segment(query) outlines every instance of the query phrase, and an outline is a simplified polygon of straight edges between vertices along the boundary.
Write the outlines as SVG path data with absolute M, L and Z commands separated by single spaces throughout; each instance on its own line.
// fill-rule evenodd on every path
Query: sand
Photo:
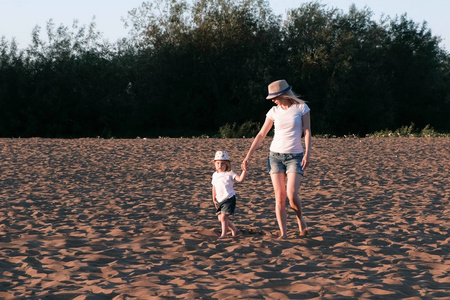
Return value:
M 288 212 L 288 240 L 277 241 L 278 227 L 275 220 L 273 195 L 266 164 L 269 139 L 252 159 L 247 181 L 235 185 L 238 200 L 234 224 L 242 230 L 240 235 L 217 241 L 220 229 L 211 198 L 212 159 L 216 150 L 228 150 L 237 169 L 251 143 L 251 139 L 84 139 L 64 140 L 36 139 L 0 139 L 0 299 L 7 299 L 337 299 L 353 298 L 376 299 L 450 299 L 450 199 L 450 138 L 416 138 L 314 139 L 311 168 L 306 172 L 301 192 L 306 219 L 311 229 L 310 238 L 299 237 L 293 211 Z

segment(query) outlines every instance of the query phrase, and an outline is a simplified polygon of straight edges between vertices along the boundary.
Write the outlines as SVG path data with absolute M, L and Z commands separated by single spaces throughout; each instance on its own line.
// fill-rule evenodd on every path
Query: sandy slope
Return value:
M 66 140 L 36 139 L 0 139 L 0 299 L 36 298 L 57 299 L 168 299 L 175 298 L 236 299 L 307 299 L 364 298 L 449 299 L 450 281 L 450 199 L 450 138 L 376 138 L 371 139 L 314 139 L 312 168 L 307 171 L 301 191 L 306 218 L 312 229 L 310 238 L 299 238 L 293 213 L 288 216 L 288 240 L 278 242 L 271 185 L 266 168 L 266 158 L 269 141 L 255 154 L 247 181 L 234 186 L 239 195 L 234 223 L 243 231 L 239 237 L 216 241 L 221 227 L 214 214 L 210 182 L 214 166 L 210 163 L 216 150 L 228 150 L 237 168 L 251 142 L 249 139 L 153 139 L 119 140 L 86 139 Z

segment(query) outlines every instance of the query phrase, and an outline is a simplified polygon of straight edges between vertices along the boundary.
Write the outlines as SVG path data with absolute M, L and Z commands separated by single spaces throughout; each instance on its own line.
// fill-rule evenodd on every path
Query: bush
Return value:
M 427 125 L 421 130 L 416 129 L 414 123 L 411 123 L 410 126 L 404 126 L 394 131 L 386 129 L 381 131 L 378 131 L 372 134 L 366 135 L 369 137 L 445 137 L 450 135 L 437 132 L 431 125 Z
M 235 123 L 228 123 L 225 125 L 219 128 L 219 137 L 222 138 L 239 138 L 254 137 L 259 131 L 261 126 L 262 125 L 258 122 L 247 121 L 239 126 Z
M 436 131 L 435 130 L 435 129 L 428 124 L 422 130 L 420 135 L 423 137 L 437 137 L 450 136 L 447 134 L 440 133 Z

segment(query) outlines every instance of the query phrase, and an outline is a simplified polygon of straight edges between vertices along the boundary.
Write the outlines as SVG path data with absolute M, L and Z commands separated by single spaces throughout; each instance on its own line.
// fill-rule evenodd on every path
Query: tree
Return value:
M 389 82 L 389 90 L 392 96 L 392 104 L 396 118 L 392 127 L 397 128 L 414 122 L 419 127 L 423 127 L 429 123 L 439 128 L 450 111 L 448 100 L 446 104 L 446 94 L 448 99 L 449 79 L 444 76 L 447 71 L 442 72 L 445 67 L 446 56 L 438 46 L 440 39 L 433 36 L 427 26 L 426 22 L 419 24 L 407 19 L 406 14 L 391 20 L 386 30 L 387 34 L 384 45 L 386 49 L 383 59 L 383 66 L 386 71 L 385 75 Z
M 26 50 L 18 50 L 15 41 L 0 40 L 0 136 L 80 137 L 84 136 L 121 137 L 150 136 L 185 136 L 217 133 L 220 128 L 240 128 L 245 124 L 261 123 L 272 103 L 265 100 L 268 83 L 284 77 L 311 106 L 314 132 L 335 135 L 364 134 L 385 129 L 394 129 L 414 123 L 418 128 L 429 124 L 438 130 L 450 131 L 450 55 L 438 46 L 440 38 L 432 36 L 425 23 L 417 24 L 403 16 L 392 19 L 388 17 L 376 22 L 369 8 L 358 10 L 353 4 L 347 13 L 314 1 L 289 11 L 285 20 L 273 13 L 266 0 L 199 0 L 191 2 L 184 0 L 158 0 L 145 3 L 131 11 L 127 23 L 131 35 L 112 44 L 104 41 L 93 22 L 87 26 L 80 26 L 76 20 L 71 27 L 48 22 L 43 39 L 39 26 L 32 31 L 33 42 Z
M 143 4 L 140 9 L 133 10 L 129 21 L 134 31 L 133 40 L 141 49 L 140 54 L 146 60 L 146 71 L 145 82 L 140 82 L 140 86 L 146 86 L 145 93 L 152 93 L 152 106 L 158 113 L 154 118 L 153 127 L 164 123 L 166 127 L 183 128 L 187 126 L 194 130 L 206 130 L 218 127 L 232 121 L 242 122 L 256 114 L 254 92 L 261 94 L 263 81 L 254 76 L 266 76 L 270 58 L 265 52 L 274 44 L 267 42 L 276 40 L 273 34 L 279 35 L 279 19 L 273 16 L 266 1 L 251 0 L 238 2 L 228 0 L 206 1 L 195 1 L 191 7 L 184 2 L 162 1 Z M 175 105 L 167 107 L 167 99 L 171 99 Z

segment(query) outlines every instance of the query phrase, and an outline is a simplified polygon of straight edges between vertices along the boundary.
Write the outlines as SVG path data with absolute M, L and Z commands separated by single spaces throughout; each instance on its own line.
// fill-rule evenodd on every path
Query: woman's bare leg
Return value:
M 299 191 L 302 180 L 302 175 L 295 173 L 288 173 L 287 178 L 287 196 L 289 200 L 290 205 L 296 214 L 297 219 L 299 227 L 300 235 L 307 235 L 307 224 L 303 217 L 302 212 L 302 205 L 301 200 L 299 196 Z
M 271 173 L 271 177 L 274 190 L 276 204 L 275 209 L 276 216 L 280 231 L 280 238 L 285 239 L 287 236 L 286 223 L 287 219 L 286 204 L 286 188 L 285 181 L 286 175 L 283 173 Z

